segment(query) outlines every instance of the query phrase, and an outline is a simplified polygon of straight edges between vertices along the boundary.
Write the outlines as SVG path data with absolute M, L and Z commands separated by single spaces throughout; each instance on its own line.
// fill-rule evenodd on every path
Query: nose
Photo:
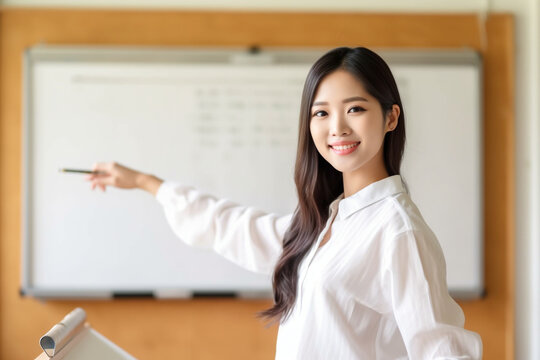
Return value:
M 344 115 L 338 113 L 333 116 L 332 117 L 330 121 L 330 134 L 333 136 L 342 136 L 350 134 L 351 130 L 348 124 Z

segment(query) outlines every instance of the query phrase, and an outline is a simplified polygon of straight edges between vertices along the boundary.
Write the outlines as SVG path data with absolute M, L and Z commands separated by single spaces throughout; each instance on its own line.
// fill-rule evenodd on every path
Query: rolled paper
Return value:
M 83 329 L 86 318 L 86 312 L 81 308 L 76 308 L 63 318 L 62 321 L 55 325 L 44 335 L 40 338 L 40 345 L 46 354 L 50 357 L 52 357 L 56 354 L 77 334 Z

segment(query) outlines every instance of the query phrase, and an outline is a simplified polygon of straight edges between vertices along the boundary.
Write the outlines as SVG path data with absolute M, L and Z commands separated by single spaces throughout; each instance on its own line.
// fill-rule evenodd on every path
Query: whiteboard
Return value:
M 238 294 L 242 296 L 268 296 L 271 292 L 271 276 L 251 273 L 207 250 L 187 246 L 172 233 L 156 200 L 144 191 L 108 189 L 106 193 L 92 192 L 82 176 L 59 173 L 60 167 L 89 168 L 96 161 L 115 161 L 165 179 L 193 185 L 212 194 L 280 214 L 292 213 L 297 203 L 293 179 L 301 90 L 310 65 L 326 50 L 271 50 L 248 52 L 242 49 L 210 50 L 177 49 L 60 47 L 40 46 L 28 50 L 25 56 L 23 243 L 22 292 L 37 297 L 105 297 L 128 295 L 151 295 L 159 297 L 181 297 L 202 294 Z M 403 100 L 408 140 L 403 165 L 403 174 L 413 199 L 438 237 L 446 257 L 448 285 L 454 295 L 463 298 L 477 297 L 483 292 L 482 167 L 480 59 L 474 52 L 381 52 L 392 68 Z

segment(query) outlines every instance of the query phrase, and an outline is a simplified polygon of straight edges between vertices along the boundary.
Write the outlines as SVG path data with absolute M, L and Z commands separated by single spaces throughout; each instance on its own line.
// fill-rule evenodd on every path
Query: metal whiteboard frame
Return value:
M 63 46 L 40 45 L 25 50 L 23 65 L 23 129 L 22 150 L 23 156 L 22 177 L 23 181 L 22 194 L 22 273 L 21 294 L 46 299 L 54 298 L 71 299 L 79 298 L 90 299 L 98 299 L 128 296 L 151 296 L 159 298 L 186 298 L 199 295 L 206 296 L 236 296 L 248 298 L 266 298 L 272 295 L 267 292 L 246 292 L 196 294 L 184 291 L 129 293 L 117 293 L 109 290 L 97 291 L 59 291 L 35 288 L 31 277 L 34 257 L 31 228 L 32 220 L 29 210 L 32 196 L 30 183 L 33 179 L 30 155 L 33 142 L 31 128 L 33 116 L 31 87 L 33 76 L 33 65 L 38 62 L 54 61 L 119 62 L 146 63 L 164 63 L 195 62 L 209 64 L 215 63 L 220 64 L 229 63 L 233 65 L 280 64 L 312 64 L 324 53 L 330 49 L 308 48 L 304 50 L 297 50 L 274 48 L 210 48 L 119 47 Z M 479 164 L 483 166 L 483 129 L 482 62 L 480 54 L 471 50 L 456 51 L 450 50 L 429 51 L 412 49 L 406 50 L 375 50 L 391 66 L 395 64 L 434 65 L 467 64 L 476 66 L 479 70 L 480 78 L 478 100 L 479 107 L 477 129 L 480 136 L 477 155 Z M 480 258 L 476 265 L 482 281 L 476 289 L 471 290 L 451 289 L 451 295 L 463 300 L 479 298 L 484 295 L 484 245 L 483 220 L 484 216 L 483 201 L 483 173 L 480 168 L 478 182 L 475 186 L 480 197 L 478 212 L 481 223 L 478 227 L 478 242 Z

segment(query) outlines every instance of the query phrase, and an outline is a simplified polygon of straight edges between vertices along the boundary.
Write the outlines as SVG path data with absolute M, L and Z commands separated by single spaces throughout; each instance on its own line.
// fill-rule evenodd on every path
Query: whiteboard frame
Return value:
M 43 299 L 58 298 L 71 298 L 98 299 L 131 296 L 151 296 L 159 298 L 186 298 L 198 295 L 189 292 L 172 290 L 168 292 L 151 291 L 140 293 L 118 293 L 107 290 L 100 291 L 96 290 L 88 291 L 75 290 L 71 291 L 60 291 L 52 289 L 41 289 L 33 286 L 31 275 L 34 257 L 31 228 L 32 220 L 29 210 L 32 197 L 31 186 L 33 179 L 30 155 L 33 142 L 31 128 L 33 115 L 31 90 L 33 75 L 33 66 L 36 62 L 49 61 L 70 61 L 168 63 L 195 61 L 202 63 L 232 63 L 240 66 L 244 64 L 278 64 L 313 63 L 328 49 L 318 48 L 295 49 L 265 48 L 185 48 L 145 47 L 108 47 L 76 46 L 72 45 L 60 46 L 39 45 L 25 50 L 23 62 L 23 129 L 22 150 L 23 156 L 22 177 L 23 181 L 22 192 L 22 222 L 21 226 L 22 242 L 22 263 L 21 294 Z M 478 210 L 479 217 L 477 250 L 481 255 L 476 264 L 481 283 L 474 289 L 451 289 L 452 296 L 463 300 L 474 299 L 484 296 L 484 233 L 483 229 L 484 217 L 483 185 L 484 181 L 483 166 L 483 122 L 482 59 L 478 52 L 465 49 L 461 51 L 443 49 L 434 51 L 412 49 L 402 50 L 374 49 L 390 66 L 394 64 L 421 65 L 434 65 L 471 64 L 478 68 L 479 78 L 477 129 L 480 135 L 476 154 L 480 167 L 478 174 L 476 187 L 478 196 Z M 269 298 L 272 294 L 265 292 L 240 291 L 233 293 L 207 293 L 202 296 L 224 296 L 234 295 L 246 298 Z

